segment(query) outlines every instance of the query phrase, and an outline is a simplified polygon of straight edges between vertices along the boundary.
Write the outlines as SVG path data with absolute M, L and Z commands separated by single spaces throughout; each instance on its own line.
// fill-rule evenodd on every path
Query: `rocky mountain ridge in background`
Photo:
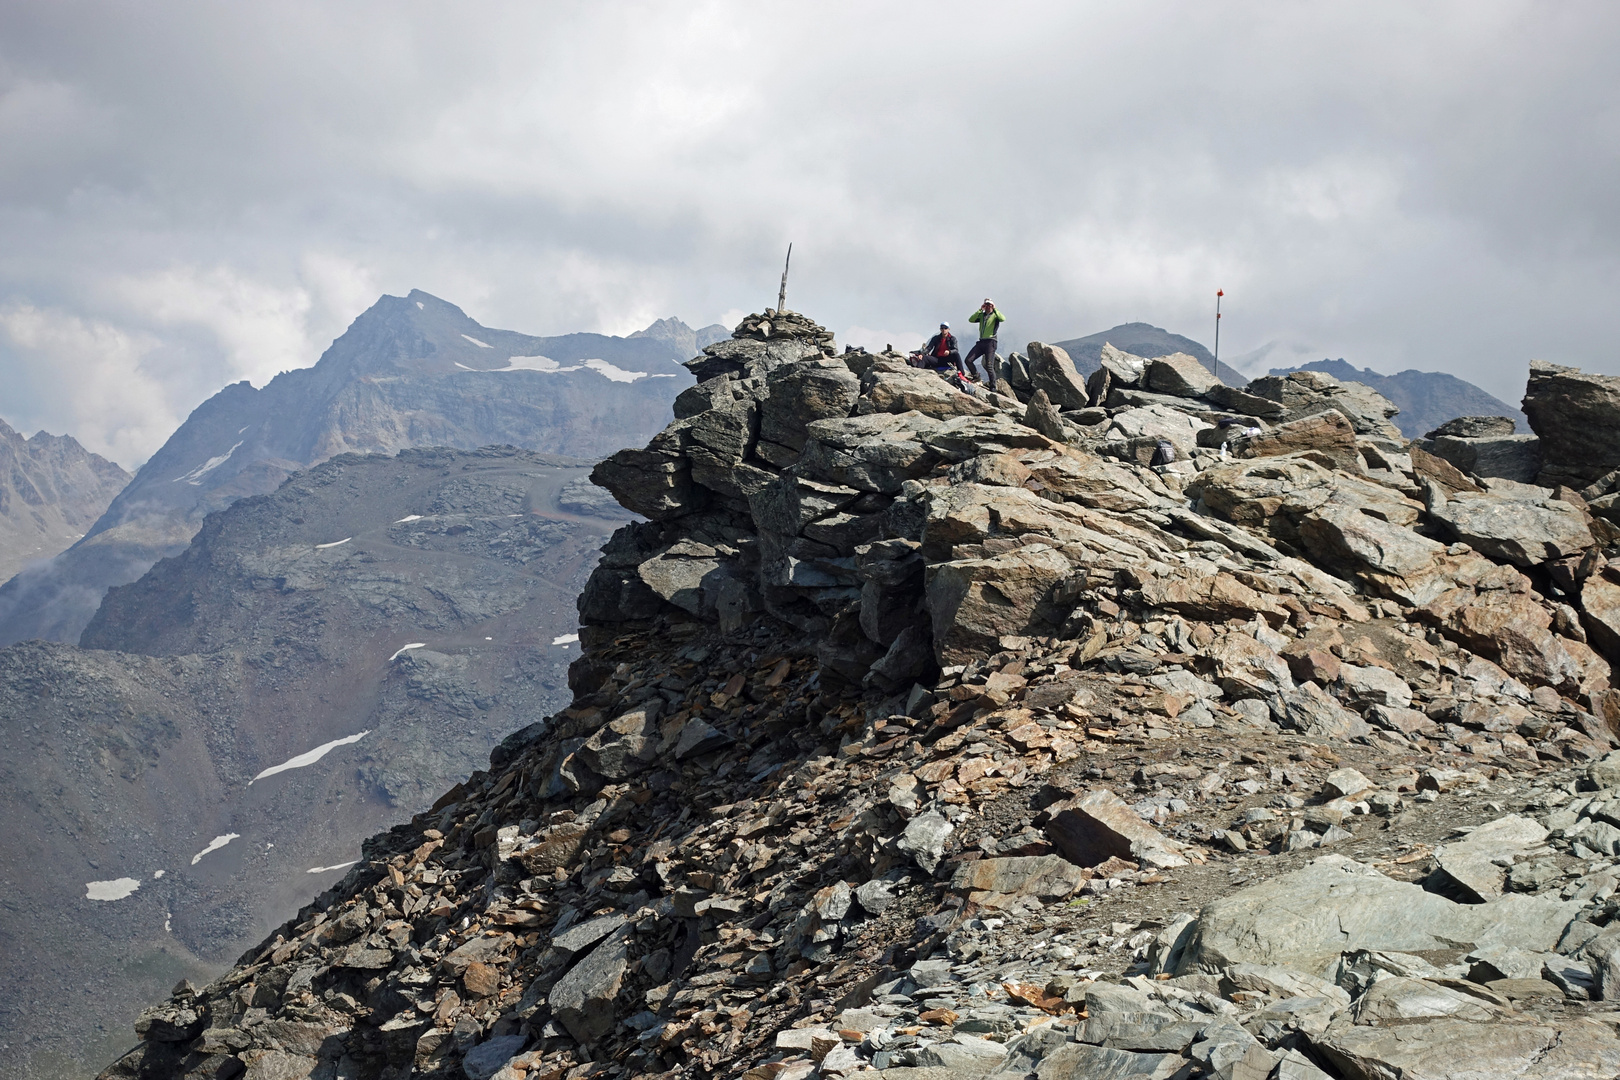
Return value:
M 129 481 L 130 476 L 117 464 L 88 451 L 69 435 L 53 436 L 41 430 L 27 439 L 0 420 L 0 581 L 9 579 L 29 563 L 52 557 L 82 537 Z
M 691 381 L 679 364 L 694 352 L 672 344 L 668 333 L 626 339 L 590 334 L 538 337 L 483 327 L 453 305 L 418 290 L 403 298 L 385 296 L 353 322 L 312 367 L 282 373 L 258 390 L 245 381 L 226 388 L 197 408 L 69 551 L 0 585 L 0 644 L 33 638 L 76 641 L 109 587 L 133 581 L 160 558 L 182 552 L 206 514 L 245 496 L 273 491 L 290 474 L 345 452 L 387 453 L 414 446 L 477 447 L 508 444 L 537 451 L 593 459 L 649 437 L 668 417 L 669 402 Z
M 1109 344 L 1125 353 L 1146 356 L 1160 356 L 1175 353 L 1191 355 L 1213 373 L 1216 359 L 1205 346 L 1194 340 L 1142 322 L 1119 324 L 1108 330 L 1085 337 L 1056 342 L 1054 346 L 1064 349 L 1079 373 L 1088 376 L 1099 368 L 1102 349 Z M 1245 375 L 1224 363 L 1220 375 L 1229 384 L 1241 386 L 1246 380 Z
M 1355 381 L 1371 387 L 1394 402 L 1401 409 L 1396 423 L 1407 438 L 1416 439 L 1454 418 L 1468 416 L 1500 416 L 1512 419 L 1522 434 L 1529 431 L 1529 418 L 1516 408 L 1496 398 L 1472 383 L 1443 372 L 1426 372 L 1409 369 L 1388 377 L 1368 368 L 1358 368 L 1342 360 L 1324 359 L 1291 367 L 1271 369 L 1270 375 L 1283 375 L 1302 370 L 1320 371 L 1344 381 Z
M 1145 358 L 1106 348 L 1088 379 L 1062 350 L 1036 342 L 1006 360 L 1004 394 L 960 391 L 895 354 L 835 353 L 830 335 L 802 315 L 765 311 L 690 363 L 697 378 L 661 434 L 598 465 L 593 477 L 645 520 L 617 531 L 578 601 L 584 654 L 570 667 L 571 706 L 514 735 L 429 810 L 368 841 L 356 866 L 209 986 L 182 985 L 136 1024 L 142 1043 L 102 1077 L 461 1077 L 496 1080 L 722 1075 L 777 1080 L 883 1074 L 893 1080 L 1048 1080 L 1113 1076 L 1365 1080 L 1402 1076 L 1594 1077 L 1620 1073 L 1620 752 L 1611 664 L 1620 660 L 1620 531 L 1598 503 L 1620 475 L 1620 448 L 1589 444 L 1571 458 L 1554 430 L 1593 417 L 1620 432 L 1620 380 L 1533 365 L 1526 403 L 1558 488 L 1469 475 L 1398 436 L 1394 405 L 1370 388 L 1309 371 L 1224 387 L 1190 354 Z
M 683 357 L 689 357 L 709 345 L 725 339 L 731 335 L 729 329 L 720 324 L 713 324 L 694 330 L 675 317 L 657 320 L 648 327 L 627 336 L 631 339 L 647 337 L 667 342 Z
M 322 884 L 340 879 L 368 834 L 420 809 L 479 766 L 502 737 L 567 704 L 566 667 L 577 653 L 574 601 L 624 510 L 588 498 L 590 462 L 497 446 L 483 450 L 415 449 L 391 456 L 344 454 L 209 516 L 186 549 L 109 594 L 85 634 L 86 647 L 32 642 L 0 649 L 0 729 L 8 749 L 0 768 L 0 867 L 0 985 L 0 1074 L 42 1080 L 84 1077 L 123 1045 L 123 1031 L 142 1003 L 183 977 L 206 981 Z

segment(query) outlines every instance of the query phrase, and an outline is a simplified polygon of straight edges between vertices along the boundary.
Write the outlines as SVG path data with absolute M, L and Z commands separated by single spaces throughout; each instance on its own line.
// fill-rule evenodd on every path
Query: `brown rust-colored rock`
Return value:
M 1240 458 L 1267 457 L 1309 451 L 1322 455 L 1337 467 L 1350 471 L 1359 471 L 1359 458 L 1355 441 L 1355 431 L 1348 419 L 1336 410 L 1329 409 L 1316 414 L 1280 424 L 1258 435 L 1233 439 L 1234 455 Z

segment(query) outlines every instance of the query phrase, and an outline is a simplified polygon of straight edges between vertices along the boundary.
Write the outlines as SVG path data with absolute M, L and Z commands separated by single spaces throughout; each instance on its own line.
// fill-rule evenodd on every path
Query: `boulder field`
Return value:
M 663 433 L 596 466 L 594 480 L 644 519 L 616 532 L 579 600 L 583 654 L 570 669 L 571 706 L 516 733 L 430 810 L 367 842 L 361 863 L 206 988 L 184 984 L 136 1025 L 141 1043 L 102 1076 L 524 1080 L 717 1075 L 773 1080 L 882 1074 L 895 1080 L 1611 1077 L 1620 1073 L 1620 693 L 1609 686 L 1620 643 L 1620 536 L 1603 503 L 1620 487 L 1604 438 L 1538 441 L 1539 471 L 1530 480 L 1478 474 L 1398 436 L 1390 403 L 1365 386 L 1306 371 L 1226 388 L 1189 357 L 1138 358 L 1108 347 L 1085 379 L 1062 350 L 1036 343 L 1002 361 L 1001 392 L 959 390 L 892 353 L 836 352 L 831 335 L 803 315 L 766 310 L 687 364 L 696 376 Z M 1524 408 L 1539 431 L 1573 417 L 1620 432 L 1620 381 L 1538 364 Z M 1486 422 L 1443 438 L 1495 438 Z

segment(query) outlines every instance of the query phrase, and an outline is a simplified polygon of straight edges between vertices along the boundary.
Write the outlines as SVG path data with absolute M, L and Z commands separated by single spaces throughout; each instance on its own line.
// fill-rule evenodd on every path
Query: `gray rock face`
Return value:
M 1449 462 L 1465 473 L 1483 477 L 1496 477 L 1523 483 L 1535 483 L 1543 465 L 1543 456 L 1538 436 L 1505 434 L 1496 436 L 1464 437 L 1444 435 L 1425 440 L 1422 444 L 1427 451 Z
M 1438 865 L 1432 889 L 1468 903 L 1485 903 L 1502 896 L 1509 868 L 1497 864 L 1501 861 L 1512 861 L 1514 856 L 1540 844 L 1547 836 L 1547 829 L 1534 820 L 1515 815 L 1509 815 L 1475 829 L 1462 841 L 1437 848 L 1435 855 Z M 1534 976 L 1539 978 L 1539 963 Z
M 1406 883 L 1397 882 L 1344 856 L 1325 856 L 1306 867 L 1212 902 L 1201 914 L 1177 972 L 1215 971 L 1236 962 L 1288 967 L 1307 973 L 1325 974 L 1343 951 L 1361 949 L 1413 952 L 1453 947 L 1458 942 L 1486 945 L 1499 943 L 1550 951 L 1581 907 L 1578 903 L 1510 895 L 1491 904 L 1461 905 Z
M 548 999 L 554 1017 L 582 1044 L 591 1045 L 614 1028 L 613 1002 L 628 969 L 628 950 L 622 935 L 616 933 L 594 949 L 550 989 Z
M 53 436 L 42 431 L 27 439 L 0 420 L 0 581 L 8 580 L 29 563 L 50 558 L 71 545 L 89 530 L 131 478 L 120 466 L 84 449 L 72 436 Z
M 489 1039 L 468 1050 L 462 1061 L 462 1070 L 470 1080 L 490 1080 L 515 1056 L 521 1051 L 528 1040 L 525 1036 L 507 1035 Z
M 912 858 L 923 870 L 932 873 L 943 856 L 946 839 L 954 828 L 942 815 L 931 811 L 911 819 L 897 843 L 897 848 Z
M 1492 493 L 1458 492 L 1430 508 L 1430 512 L 1458 538 L 1489 557 L 1525 568 L 1568 556 L 1592 548 L 1594 541 L 1583 514 L 1570 503 L 1544 497 L 1514 498 Z
M 1037 1080 L 1168 1080 L 1184 1067 L 1186 1060 L 1180 1053 L 1139 1053 L 1083 1044 L 1067 1044 L 1042 1059 L 1036 1070 Z
M 1061 801 L 1048 808 L 1047 834 L 1066 859 L 1079 866 L 1094 866 L 1110 858 L 1126 859 L 1157 867 L 1185 866 L 1185 860 L 1177 853 L 1180 846 L 1143 821 L 1123 800 L 1107 789 L 1097 788 L 1077 798 Z
M 1562 482 L 1579 489 L 1620 466 L 1620 377 L 1587 374 L 1578 369 L 1532 360 L 1522 407 L 1542 445 L 1545 476 L 1537 482 L 1551 486 Z
M 1176 353 L 1152 359 L 1147 366 L 1145 377 L 1147 387 L 1155 392 L 1190 398 L 1205 396 L 1219 381 L 1212 372 L 1195 358 L 1185 353 Z
M 384 297 L 354 321 L 313 366 L 283 373 L 258 390 L 246 382 L 227 387 L 198 407 L 78 541 L 55 559 L 0 585 L 0 645 L 36 637 L 76 642 L 109 587 L 134 581 L 160 558 L 181 554 L 208 514 L 245 497 L 273 491 L 291 474 L 347 452 L 392 454 L 410 447 L 446 446 L 469 450 L 500 444 L 594 460 L 625 445 L 640 445 L 668 421 L 670 403 L 689 382 L 678 363 L 686 357 L 657 337 L 627 339 L 588 334 L 541 338 L 481 326 L 453 305 L 418 290 L 405 297 Z
M 1057 856 L 982 859 L 961 864 L 951 880 L 951 889 L 969 894 L 970 899 L 985 907 L 1004 906 L 1017 898 L 1029 896 L 1047 902 L 1066 899 L 1079 889 L 1084 879 L 1080 867 Z
M 1058 411 L 1085 408 L 1090 402 L 1084 377 L 1078 372 L 1068 354 L 1060 347 L 1032 341 L 1028 346 L 1030 383 L 1032 388 L 1043 392 Z
M 1471 439 L 1489 437 L 1509 436 L 1515 434 L 1516 420 L 1506 416 L 1460 416 L 1446 422 L 1422 436 L 1430 440 L 1445 436 Z
M 1481 1077 L 1558 1076 L 1601 1076 L 1620 1068 L 1620 1052 L 1611 1035 L 1586 1022 L 1562 1028 L 1525 1023 L 1476 1023 L 1456 1018 L 1388 1027 L 1345 1026 L 1314 1042 L 1321 1055 L 1344 1075 L 1359 1080 L 1380 1080 L 1387 1077 L 1457 1075 L 1456 1068 L 1464 1059 L 1470 1074 Z
M 1285 422 L 1318 412 L 1324 405 L 1344 415 L 1357 434 L 1399 440 L 1401 432 L 1388 420 L 1399 413 L 1398 407 L 1377 391 L 1361 382 L 1343 381 L 1321 371 L 1304 370 L 1285 375 L 1272 375 L 1250 381 L 1247 392 L 1275 401 L 1284 406 L 1284 412 L 1278 419 Z

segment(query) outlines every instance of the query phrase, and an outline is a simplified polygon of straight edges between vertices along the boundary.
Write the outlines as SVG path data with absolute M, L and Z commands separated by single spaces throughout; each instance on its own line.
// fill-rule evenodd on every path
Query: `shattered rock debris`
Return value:
M 688 364 L 699 379 L 653 442 L 600 463 L 594 479 L 645 520 L 618 530 L 579 601 L 583 654 L 570 669 L 571 707 L 513 734 L 430 810 L 367 842 L 361 863 L 205 989 L 184 985 L 140 1021 L 141 1044 L 103 1077 L 292 1078 L 738 1076 L 756 1080 L 884 1074 L 899 1080 L 1086 1077 L 1351 1078 L 1441 1076 L 1612 1076 L 1620 1072 L 1620 695 L 1608 685 L 1620 638 L 1620 573 L 1606 499 L 1620 500 L 1620 463 L 1543 436 L 1531 480 L 1476 473 L 1399 438 L 1387 399 L 1313 371 L 1226 387 L 1188 357 L 1135 358 L 1110 347 L 1085 381 L 1062 350 L 1036 343 L 1003 361 L 1001 392 L 962 393 L 892 353 L 836 352 L 832 334 L 798 313 L 764 311 Z M 1536 366 L 1525 410 L 1539 427 L 1571 408 L 1620 430 L 1620 381 Z M 1501 438 L 1484 422 L 1430 440 Z M 1150 465 L 1162 439 L 1176 449 L 1170 464 Z

